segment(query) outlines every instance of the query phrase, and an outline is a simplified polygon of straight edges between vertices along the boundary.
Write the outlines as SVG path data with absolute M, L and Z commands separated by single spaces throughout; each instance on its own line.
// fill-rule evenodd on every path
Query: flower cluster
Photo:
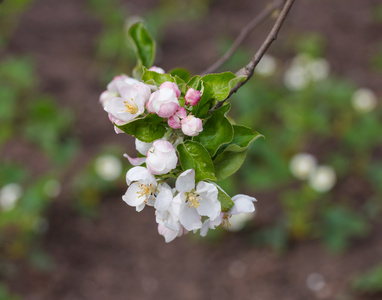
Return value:
M 144 69 L 141 81 L 124 75 L 117 76 L 108 84 L 107 89 L 100 95 L 100 101 L 114 127 L 116 133 L 125 133 L 135 136 L 135 145 L 140 157 L 125 156 L 134 167 L 127 172 L 126 179 L 128 188 L 122 199 L 130 206 L 135 207 L 138 212 L 143 210 L 146 206 L 152 206 L 155 210 L 155 217 L 158 224 L 158 232 L 169 242 L 189 231 L 200 231 L 201 236 L 205 236 L 209 230 L 221 225 L 229 228 L 231 215 L 252 213 L 255 209 L 253 203 L 256 199 L 243 195 L 229 196 L 215 183 L 234 173 L 241 165 L 248 145 L 260 135 L 241 125 L 233 125 L 225 115 L 230 107 L 229 103 L 214 111 L 210 111 L 219 99 L 214 93 L 213 84 L 216 78 L 209 79 L 197 76 L 186 81 L 177 75 L 165 74 L 161 68 Z M 223 73 L 222 78 L 227 81 L 235 80 L 234 75 Z M 235 136 L 240 143 L 233 141 Z

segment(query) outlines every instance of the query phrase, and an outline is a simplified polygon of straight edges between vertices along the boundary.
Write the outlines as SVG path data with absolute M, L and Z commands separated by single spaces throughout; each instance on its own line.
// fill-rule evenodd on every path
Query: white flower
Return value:
M 190 115 L 185 118 L 181 120 L 181 128 L 183 133 L 188 136 L 197 136 L 203 129 L 203 127 L 202 120 L 191 115 Z
M 335 185 L 336 181 L 336 174 L 333 168 L 329 166 L 320 166 L 316 168 L 316 169 L 311 175 L 309 179 L 309 183 L 312 188 L 318 192 L 326 192 L 330 190 Z
M 105 105 L 104 109 L 116 119 L 126 123 L 132 120 L 144 112 L 145 96 L 141 93 L 134 87 L 128 84 L 117 82 L 116 84 L 121 97 L 114 97 L 107 101 Z
M 270 76 L 274 74 L 276 70 L 277 66 L 276 60 L 275 60 L 273 56 L 265 54 L 261 59 L 259 63 L 255 69 L 255 73 L 256 73 L 263 76 Z
M 291 173 L 297 178 L 303 180 L 307 179 L 314 171 L 316 167 L 316 159 L 313 155 L 305 153 L 299 153 L 295 155 L 294 155 L 290 162 L 290 165 L 289 165 Z
M 23 193 L 23 189 L 22 188 L 19 184 L 15 183 L 11 183 L 2 187 L 0 191 L 0 208 L 1 208 L 6 211 L 10 210 L 14 208 L 17 202 L 21 197 Z
M 295 91 L 298 91 L 304 89 L 309 83 L 309 79 L 308 74 L 307 74 L 305 69 L 299 66 L 293 66 L 293 65 L 285 72 L 284 77 L 284 83 L 288 89 Z
M 102 155 L 95 160 L 95 164 L 94 165 L 96 173 L 103 179 L 109 181 L 115 180 L 116 179 L 121 175 L 122 169 L 121 161 L 119 159 L 112 155 Z
M 177 111 L 179 107 L 179 103 L 178 99 L 174 90 L 170 88 L 163 88 L 151 94 L 148 102 L 147 103 L 147 108 L 149 112 L 158 114 L 161 118 L 167 118 L 173 115 Z
M 377 103 L 377 98 L 373 91 L 369 89 L 363 88 L 356 90 L 352 97 L 352 104 L 354 109 L 359 112 L 369 112 L 373 110 L 376 107 Z
M 148 151 L 147 154 L 146 164 L 148 169 L 152 174 L 159 175 L 165 174 L 169 172 L 176 167 L 178 159 L 176 153 L 175 149 L 171 143 L 167 141 L 161 140 L 156 140 Z
M 172 197 L 172 193 L 170 188 L 166 184 L 158 185 L 155 178 L 146 168 L 142 167 L 134 167 L 127 172 L 126 177 L 126 181 L 128 186 L 129 186 L 125 194 L 122 198 L 128 205 L 135 207 L 138 212 L 144 209 L 145 205 L 153 206 L 156 198 L 159 199 L 168 197 Z
M 167 192 L 167 195 L 163 195 L 162 197 L 156 199 L 154 206 L 156 210 L 155 212 L 156 218 L 157 223 L 162 225 L 172 230 L 178 231 L 182 227 L 179 220 L 181 204 L 180 198 L 174 198 L 172 193 Z M 171 189 L 166 185 L 169 189 L 167 190 L 171 191 Z
M 208 229 L 213 229 L 221 224 L 227 229 L 231 231 L 238 231 L 242 229 L 248 221 L 254 217 L 253 212 L 255 211 L 255 207 L 253 203 L 257 201 L 255 198 L 242 194 L 238 194 L 231 198 L 234 204 L 228 212 L 219 214 L 215 219 L 207 219 L 203 224 L 200 232 L 201 236 L 206 236 Z
M 196 230 L 202 227 L 201 217 L 206 216 L 213 220 L 221 213 L 221 205 L 217 198 L 218 190 L 214 184 L 203 182 L 204 181 L 199 182 L 195 189 L 195 172 L 192 168 L 182 173 L 176 180 L 176 189 L 179 193 L 174 199 L 174 201 L 180 201 L 181 204 L 179 218 L 182 225 L 188 230 Z
M 159 88 L 160 89 L 168 88 L 173 90 L 175 93 L 177 98 L 179 98 L 179 97 L 181 93 L 176 83 L 167 81 L 167 82 L 162 83 Z
M 141 82 L 133 78 L 131 78 L 123 74 L 122 75 L 116 76 L 113 79 L 107 86 L 107 90 L 102 93 L 100 97 L 100 101 L 103 106 L 105 106 L 106 102 L 112 98 L 114 97 L 118 97 L 119 96 L 119 92 L 117 86 L 117 82 L 121 83 L 125 83 L 130 85 L 134 85 Z
M 187 233 L 187 230 L 181 226 L 178 230 L 172 230 L 166 227 L 161 224 L 158 224 L 158 233 L 164 237 L 165 238 L 165 242 L 168 243 L 172 241 L 177 237 L 179 237 Z
M 330 72 L 330 66 L 327 60 L 323 58 L 316 58 L 318 59 L 314 59 L 310 60 L 307 67 L 309 71 L 311 79 L 314 81 L 318 81 L 326 79 L 329 76 Z

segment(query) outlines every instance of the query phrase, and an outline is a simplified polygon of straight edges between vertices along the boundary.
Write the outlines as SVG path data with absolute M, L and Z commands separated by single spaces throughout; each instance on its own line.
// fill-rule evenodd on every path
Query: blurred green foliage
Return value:
M 359 293 L 368 294 L 373 294 L 382 293 L 382 264 L 380 264 L 375 266 L 371 269 L 362 274 L 359 275 L 353 280 L 352 285 L 353 290 L 354 290 Z

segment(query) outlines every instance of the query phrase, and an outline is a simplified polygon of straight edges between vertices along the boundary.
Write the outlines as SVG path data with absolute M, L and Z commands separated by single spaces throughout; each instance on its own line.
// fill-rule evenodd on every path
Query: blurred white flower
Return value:
M 354 109 L 359 112 L 369 112 L 373 110 L 376 107 L 377 103 L 377 98 L 373 91 L 369 89 L 365 88 L 361 88 L 361 89 L 356 90 L 352 97 L 352 104 Z
M 49 197 L 54 198 L 58 196 L 60 194 L 61 190 L 61 186 L 60 182 L 54 179 L 50 179 L 52 180 L 48 180 L 44 185 L 43 190 L 44 188 L 44 193 Z
M 336 182 L 336 174 L 333 168 L 329 166 L 318 166 L 314 172 L 313 172 L 309 178 L 309 183 L 310 185 L 315 191 L 320 192 L 326 192 L 333 188 Z
M 261 59 L 255 70 L 255 73 L 266 77 L 274 74 L 277 68 L 277 64 L 275 59 L 273 56 L 265 54 Z
M 313 155 L 305 153 L 298 153 L 291 159 L 289 167 L 292 174 L 297 178 L 301 180 L 304 180 L 308 178 L 314 171 L 316 167 L 316 159 Z
M 5 212 L 14 208 L 16 204 L 18 199 L 20 199 L 23 193 L 23 189 L 22 188 L 19 184 L 15 183 L 11 183 L 6 185 L 0 190 L 0 206 Z
M 306 280 L 307 287 L 311 290 L 315 292 L 317 292 L 321 290 L 325 287 L 326 284 L 324 279 L 322 275 L 317 273 L 313 273 L 309 275 Z
M 323 58 L 313 58 L 306 54 L 298 54 L 292 61 L 290 66 L 287 70 L 284 75 L 284 83 L 288 89 L 292 90 L 297 91 L 304 89 L 310 82 L 315 81 L 319 81 L 325 79 L 329 76 L 330 72 L 330 66 L 327 60 Z
M 330 72 L 330 66 L 327 60 L 323 58 L 317 58 L 319 59 L 314 59 L 309 62 L 308 67 L 308 68 L 310 72 L 311 79 L 314 81 L 318 81 L 326 79 L 329 76 Z
M 98 157 L 95 162 L 95 170 L 98 175 L 103 179 L 109 181 L 115 180 L 116 179 L 120 176 L 122 171 L 122 167 L 121 163 L 119 159 L 112 155 L 103 155 L 99 157 Z

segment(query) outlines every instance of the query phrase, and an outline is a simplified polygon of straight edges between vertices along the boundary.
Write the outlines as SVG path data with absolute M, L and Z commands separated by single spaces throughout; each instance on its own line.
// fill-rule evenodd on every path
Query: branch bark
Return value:
M 228 60 L 229 60 L 252 30 L 253 30 L 258 26 L 264 21 L 278 8 L 283 4 L 283 0 L 275 0 L 272 4 L 268 5 L 264 10 L 242 29 L 239 35 L 232 45 L 225 54 L 212 65 L 201 73 L 203 75 L 214 72 L 220 67 Z
M 265 53 L 273 42 L 277 39 L 278 34 L 289 12 L 295 1 L 296 0 L 286 0 L 280 13 L 276 20 L 276 21 L 270 32 L 261 46 L 248 64 L 234 74 L 238 76 L 243 75 L 247 76 L 246 80 L 240 82 L 233 87 L 230 92 L 226 99 L 222 101 L 217 103 L 210 111 L 211 112 L 221 107 L 228 98 L 234 93 L 238 91 L 240 87 L 244 85 L 252 76 L 256 67 Z

